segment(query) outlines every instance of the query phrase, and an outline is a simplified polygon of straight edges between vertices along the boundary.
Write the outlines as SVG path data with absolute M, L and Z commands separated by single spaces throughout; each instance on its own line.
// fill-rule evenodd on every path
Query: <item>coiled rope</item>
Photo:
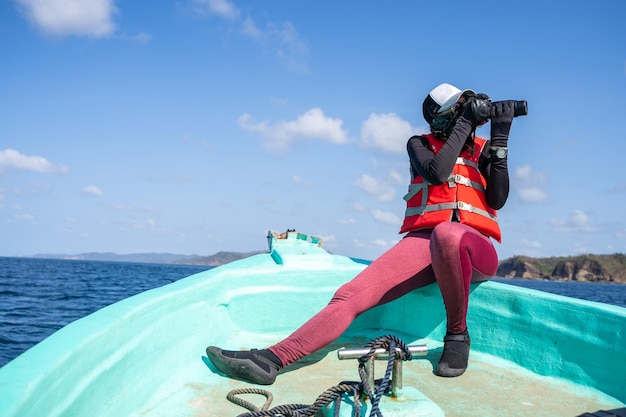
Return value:
M 412 360 L 412 354 L 402 340 L 392 335 L 388 335 L 374 339 L 365 346 L 370 348 L 370 352 L 359 359 L 359 373 L 364 390 L 371 400 L 372 408 L 370 412 L 370 416 L 383 417 L 382 413 L 379 409 L 379 403 L 382 396 L 388 391 L 392 371 L 395 360 Z M 389 357 L 385 374 L 382 380 L 379 384 L 375 383 L 375 387 L 369 387 L 365 370 L 365 365 L 378 348 L 383 348 L 389 352 Z M 400 352 L 396 352 L 396 348 L 400 348 Z
M 372 407 L 369 417 L 384 417 L 379 408 L 379 403 L 383 395 L 388 392 L 391 374 L 395 360 L 412 360 L 412 355 L 408 348 L 402 340 L 392 335 L 385 335 L 372 340 L 365 346 L 371 349 L 369 353 L 359 358 L 359 375 L 362 382 L 342 382 L 324 391 L 315 401 L 312 405 L 294 404 L 280 405 L 268 410 L 273 395 L 264 389 L 249 388 L 234 390 L 227 395 L 228 400 L 251 411 L 237 416 L 238 417 L 313 417 L 317 412 L 330 403 L 335 402 L 334 416 L 338 417 L 341 402 L 341 398 L 344 393 L 352 395 L 354 399 L 353 416 L 357 417 L 361 416 L 361 397 L 364 393 L 371 399 Z M 379 347 L 390 352 L 385 374 L 383 378 L 375 381 L 374 387 L 369 387 L 365 370 L 365 365 Z M 267 400 L 261 409 L 246 401 L 236 397 L 239 394 L 259 394 L 266 396 Z
M 251 411 L 267 410 L 273 400 L 273 395 L 269 391 L 261 389 L 255 388 L 244 388 L 240 389 L 236 389 L 231 391 L 227 394 L 227 399 L 233 403 L 241 406 Z M 260 409 L 253 404 L 236 396 L 241 394 L 257 394 L 262 395 L 266 397 L 266 401 Z

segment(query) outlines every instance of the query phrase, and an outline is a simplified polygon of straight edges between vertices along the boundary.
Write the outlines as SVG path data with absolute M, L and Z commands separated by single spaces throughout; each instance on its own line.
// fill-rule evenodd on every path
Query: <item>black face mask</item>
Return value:
M 451 122 L 454 116 L 454 112 L 449 112 L 449 113 L 437 117 L 432 120 L 431 126 L 436 130 L 444 130 Z
M 446 139 L 451 132 L 455 124 L 458 117 L 458 112 L 454 111 L 450 111 L 450 112 L 440 115 L 434 118 L 431 123 L 431 128 L 434 135 L 442 139 Z

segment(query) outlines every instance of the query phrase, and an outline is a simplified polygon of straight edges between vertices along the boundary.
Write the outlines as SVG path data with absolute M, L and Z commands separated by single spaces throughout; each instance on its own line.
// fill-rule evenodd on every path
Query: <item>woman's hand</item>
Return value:
M 481 101 L 488 101 L 490 100 L 489 96 L 483 93 L 479 93 L 467 99 L 463 98 L 464 102 L 458 103 L 463 106 L 460 113 L 460 117 L 464 118 L 470 122 L 473 128 L 484 125 L 487 121 L 487 117 L 482 117 L 476 114 L 474 107 L 473 102 L 477 100 Z
M 515 102 L 511 100 L 503 101 L 492 103 L 491 114 L 491 142 L 492 146 L 506 146 L 511 126 L 514 116 L 514 106 Z

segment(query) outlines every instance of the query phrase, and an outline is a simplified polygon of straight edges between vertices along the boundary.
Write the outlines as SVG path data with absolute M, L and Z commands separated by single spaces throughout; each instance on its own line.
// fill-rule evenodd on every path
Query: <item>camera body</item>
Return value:
M 491 117 L 492 108 L 497 102 L 493 102 L 489 99 L 483 99 L 473 97 L 469 99 L 473 115 L 476 121 L 480 123 L 485 122 Z M 527 101 L 507 100 L 514 103 L 514 117 L 522 116 L 528 114 L 528 108 Z

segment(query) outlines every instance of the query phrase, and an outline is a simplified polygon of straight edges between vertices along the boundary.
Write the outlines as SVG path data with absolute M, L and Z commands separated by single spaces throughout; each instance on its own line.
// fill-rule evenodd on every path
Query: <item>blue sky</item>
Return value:
M 165 252 L 208 255 L 220 251 L 265 250 L 265 232 L 290 228 L 322 237 L 328 251 L 372 260 L 398 241 L 409 174 L 405 145 L 409 136 L 426 131 L 420 105 L 428 92 L 442 81 L 489 94 L 494 100 L 513 99 L 529 101 L 529 116 L 515 118 L 509 142 L 510 198 L 499 214 L 504 243 L 496 245 L 501 259 L 516 255 L 546 256 L 626 252 L 626 177 L 623 172 L 626 144 L 626 2 L 523 1 L 386 2 L 186 0 L 164 1 L 84 0 L 16 0 L 0 2 L 0 256 L 107 251 L 120 253 Z M 488 125 L 477 134 L 489 137 Z

